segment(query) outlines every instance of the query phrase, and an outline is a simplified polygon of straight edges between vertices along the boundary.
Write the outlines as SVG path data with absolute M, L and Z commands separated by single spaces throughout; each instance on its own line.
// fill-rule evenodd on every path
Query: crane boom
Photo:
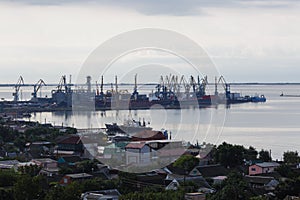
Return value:
M 223 76 L 220 76 L 219 81 L 218 79 L 218 84 L 221 83 L 222 83 L 223 89 L 224 87 L 225 93 L 227 98 L 230 98 L 230 84 L 226 83 L 226 82 Z
M 24 80 L 22 76 L 20 76 L 15 86 L 15 92 L 13 94 L 15 103 L 16 102 L 19 100 L 19 93 L 20 87 L 24 85 Z

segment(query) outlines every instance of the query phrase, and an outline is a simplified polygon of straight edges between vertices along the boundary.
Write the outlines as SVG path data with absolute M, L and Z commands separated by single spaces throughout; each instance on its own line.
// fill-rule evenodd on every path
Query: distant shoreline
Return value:
M 234 85 L 300 85 L 300 81 L 299 83 L 283 82 L 273 82 L 269 83 L 255 82 L 240 82 L 238 83 L 229 83 L 227 84 Z M 16 85 L 14 84 L 0 84 L 0 87 L 13 87 Z M 146 84 L 141 83 L 137 85 L 154 85 L 154 86 L 158 84 L 159 83 L 144 83 Z M 119 83 L 118 85 L 127 85 L 132 86 L 135 84 L 131 83 Z M 36 84 L 24 84 L 23 87 L 31 87 L 35 85 Z M 48 84 L 45 86 L 52 86 L 54 87 L 58 85 L 59 84 L 55 84 L 51 83 L 53 84 Z M 106 83 L 103 85 L 108 86 L 112 85 L 110 84 L 112 83 Z M 76 84 L 78 86 L 83 86 L 87 84 L 85 84 Z M 207 85 L 214 85 L 214 83 L 210 83 Z M 72 86 L 75 86 L 75 84 L 69 84 Z M 91 84 L 94 86 L 95 86 L 95 84 Z

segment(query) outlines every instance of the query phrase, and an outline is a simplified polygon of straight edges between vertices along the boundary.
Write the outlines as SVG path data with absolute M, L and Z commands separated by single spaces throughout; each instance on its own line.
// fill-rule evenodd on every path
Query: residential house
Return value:
M 153 161 L 157 160 L 159 157 L 160 161 L 160 162 L 164 162 L 167 164 L 173 162 L 177 159 L 183 154 L 185 153 L 185 149 L 183 146 L 183 142 L 181 141 L 163 140 L 152 140 L 148 141 L 142 141 L 130 142 L 130 143 L 126 145 L 125 149 L 126 153 L 126 163 L 129 164 L 134 164 L 132 163 L 139 164 L 146 164 Z
M 85 180 L 90 179 L 93 177 L 91 174 L 83 173 L 78 173 L 76 174 L 67 174 L 60 180 L 60 184 L 63 185 L 67 185 L 74 181 L 81 181 Z
M 132 141 L 142 141 L 159 140 L 165 140 L 167 139 L 165 135 L 160 131 L 146 130 L 142 130 L 144 131 L 139 132 L 132 136 Z
M 262 163 L 257 163 L 253 165 L 249 166 L 249 175 L 252 175 L 261 174 L 274 172 L 275 169 L 281 165 L 275 162 L 264 162 Z
M 49 158 L 43 158 L 39 159 L 32 159 L 31 161 L 39 166 L 43 168 L 57 168 L 57 161 Z
M 221 184 L 226 178 L 227 180 L 227 176 L 215 176 L 217 177 L 212 177 L 213 182 L 214 186 L 216 184 Z
M 120 195 L 121 195 L 117 189 L 112 189 L 110 190 L 105 190 L 95 191 L 91 191 L 85 192 L 85 193 L 81 195 L 81 199 L 86 200 L 118 200 Z
M 18 168 L 18 164 L 21 163 L 17 160 L 3 160 L 5 161 L 0 161 L 0 170 L 7 170 L 14 169 L 16 172 Z
M 161 173 L 154 171 L 146 173 L 140 174 L 139 173 L 136 177 L 136 187 L 142 187 L 144 185 L 155 185 L 163 187 L 165 186 L 165 181 L 164 181 L 167 175 L 166 173 Z M 134 183 L 134 180 L 133 181 Z
M 262 189 L 270 191 L 271 190 L 275 190 L 276 186 L 280 183 L 275 178 L 266 176 L 253 176 L 247 175 L 244 177 L 246 181 L 247 181 L 250 186 L 250 187 L 255 188 Z
M 81 141 L 83 144 L 83 149 L 84 149 L 82 157 L 90 159 L 92 159 L 96 157 L 98 153 L 97 151 L 98 143 L 99 142 L 103 143 L 103 140 L 102 142 L 104 136 L 101 133 L 101 136 L 98 132 L 98 134 L 91 133 L 93 134 L 83 134 L 81 137 Z
M 84 151 L 84 148 L 83 143 L 79 135 L 69 135 L 62 138 L 57 141 L 57 152 L 55 153 L 59 154 L 59 151 L 65 152 L 65 151 L 69 152 L 73 154 L 82 155 Z
M 229 170 L 224 167 L 223 166 L 219 164 L 214 164 L 216 165 L 211 165 L 199 166 L 195 167 L 191 172 L 192 173 L 200 173 L 203 177 L 208 178 L 212 178 L 220 176 L 226 176 L 229 172 Z
M 122 160 L 122 159 L 125 155 L 125 148 L 128 143 L 129 142 L 115 142 L 117 143 L 113 143 L 104 147 L 98 147 L 99 158 L 100 157 L 101 157 L 105 159 L 112 159 Z
M 53 175 L 58 175 L 59 170 L 57 161 L 54 160 L 49 158 L 44 158 L 40 159 L 33 159 L 32 162 L 36 164 L 41 167 L 42 167 L 41 172 L 40 170 L 39 174 L 44 175 L 50 177 L 55 176 Z
M 146 165 L 150 163 L 151 161 L 151 157 L 150 152 L 151 154 L 151 149 L 148 145 L 143 142 L 132 142 L 128 144 L 127 144 L 125 148 L 126 152 L 126 164 L 133 164 Z
M 185 200 L 205 200 L 206 198 L 206 194 L 199 192 L 195 192 L 197 193 L 186 193 L 184 197 Z
M 75 156 L 61 156 L 57 161 L 58 165 L 61 166 L 72 167 L 76 165 L 76 163 L 81 162 L 82 160 L 80 156 L 79 156 L 73 155 Z
M 51 154 L 52 151 L 53 153 L 53 149 L 54 145 L 50 142 L 42 141 L 38 141 L 40 142 L 36 142 L 28 143 L 26 145 L 26 151 L 30 154 L 32 158 L 39 158 L 45 156 L 45 157 Z
M 165 179 L 166 189 L 167 190 L 177 190 L 178 187 L 184 182 L 192 182 L 199 188 L 211 188 L 211 187 L 203 177 L 201 176 L 180 175 L 176 174 L 168 174 Z

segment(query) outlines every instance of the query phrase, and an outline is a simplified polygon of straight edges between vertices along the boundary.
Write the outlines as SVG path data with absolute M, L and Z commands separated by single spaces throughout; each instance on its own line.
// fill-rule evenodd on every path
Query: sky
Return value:
M 226 78 L 227 82 L 300 82 L 300 2 L 296 0 L 229 0 L 225 1 L 215 0 L 163 0 L 159 1 L 137 0 L 98 0 L 89 0 L 85 1 L 73 0 L 1 0 L 0 5 L 0 83 L 15 83 L 21 74 L 24 79 L 25 83 L 36 83 L 41 77 L 47 83 L 57 83 L 62 75 L 72 75 L 75 79 L 87 57 L 100 45 L 113 37 L 122 33 L 142 28 L 155 28 L 171 30 L 186 36 L 201 46 L 207 53 L 221 74 Z M 176 59 L 163 65 L 173 66 Z M 160 78 L 152 76 L 154 82 Z M 133 65 L 134 61 L 123 65 Z M 130 55 L 137 58 L 143 59 L 137 55 Z

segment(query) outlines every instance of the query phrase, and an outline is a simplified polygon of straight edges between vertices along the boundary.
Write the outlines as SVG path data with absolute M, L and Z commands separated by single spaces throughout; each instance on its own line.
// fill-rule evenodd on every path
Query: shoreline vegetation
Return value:
M 75 128 L 59 126 L 45 125 L 34 122 L 4 121 L 0 118 L 0 145 L 1 149 L 0 172 L 0 199 L 57 199 L 81 199 L 92 194 L 106 196 L 113 195 L 108 192 L 115 191 L 114 195 L 120 200 L 131 199 L 162 199 L 185 199 L 193 195 L 197 195 L 203 199 L 213 200 L 218 199 L 247 199 L 252 200 L 283 199 L 292 196 L 300 196 L 300 157 L 297 151 L 288 151 L 283 153 L 283 161 L 276 161 L 272 160 L 269 150 L 256 150 L 254 146 L 246 147 L 240 145 L 224 143 L 217 146 L 209 144 L 194 144 L 178 159 L 173 163 L 163 168 L 146 173 L 133 174 L 112 169 L 95 159 L 86 159 L 83 154 L 69 156 L 57 155 L 61 137 L 75 137 L 77 132 Z M 259 166 L 267 166 L 267 171 L 253 175 Z M 209 153 L 201 154 L 209 148 Z

